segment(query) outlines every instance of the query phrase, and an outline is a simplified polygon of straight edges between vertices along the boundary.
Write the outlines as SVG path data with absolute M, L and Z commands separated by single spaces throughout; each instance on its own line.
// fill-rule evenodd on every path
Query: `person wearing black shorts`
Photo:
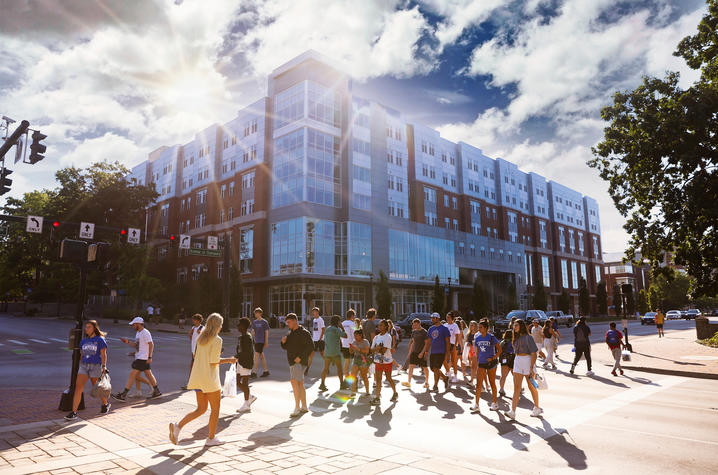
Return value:
M 447 390 L 449 385 L 449 376 L 442 373 L 441 368 L 448 360 L 448 350 L 450 346 L 450 334 L 448 329 L 440 323 L 440 315 L 435 312 L 431 314 L 432 326 L 428 329 L 429 343 L 429 365 L 434 374 L 434 383 L 433 390 L 438 392 L 438 382 L 440 378 L 443 381 Z
M 411 338 L 409 346 L 409 358 L 408 377 L 407 381 L 401 384 L 406 387 L 411 387 L 412 374 L 415 367 L 419 367 L 424 374 L 425 378 L 424 388 L 429 389 L 429 372 L 426 361 L 427 346 L 430 342 L 427 331 L 422 328 L 420 320 L 417 318 L 412 321 L 412 329 Z
M 478 363 L 478 370 L 477 383 L 475 397 L 475 404 L 469 409 L 474 413 L 479 413 L 480 409 L 479 405 L 482 383 L 487 374 L 492 393 L 492 403 L 489 410 L 498 411 L 496 381 L 496 370 L 501 353 L 501 346 L 497 338 L 492 334 L 488 332 L 489 322 L 483 318 L 478 324 L 479 334 L 475 336 L 474 345 Z

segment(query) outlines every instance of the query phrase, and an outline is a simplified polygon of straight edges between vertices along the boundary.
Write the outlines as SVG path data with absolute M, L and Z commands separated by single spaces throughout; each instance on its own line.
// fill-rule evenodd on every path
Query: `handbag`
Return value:
M 535 378 L 537 385 L 537 389 L 542 390 L 547 390 L 548 386 L 545 375 L 542 373 L 535 373 Z
M 111 390 L 111 382 L 109 372 L 105 369 L 92 388 L 90 395 L 95 398 L 106 398 L 110 396 Z
M 236 376 L 236 363 L 234 363 L 230 365 L 230 367 L 225 373 L 225 380 L 222 392 L 223 397 L 237 397 Z
M 622 360 L 625 361 L 631 361 L 631 353 L 629 350 L 625 349 L 623 349 L 621 354 L 622 356 Z

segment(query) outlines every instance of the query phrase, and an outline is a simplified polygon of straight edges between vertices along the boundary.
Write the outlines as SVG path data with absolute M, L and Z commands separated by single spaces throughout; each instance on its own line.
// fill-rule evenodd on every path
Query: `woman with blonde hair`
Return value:
M 206 446 L 213 446 L 224 443 L 216 435 L 219 415 L 221 396 L 221 387 L 219 371 L 219 365 L 237 363 L 236 357 L 226 358 L 221 358 L 222 338 L 218 336 L 223 324 L 223 316 L 213 312 L 207 319 L 206 324 L 198 338 L 194 353 L 194 361 L 187 386 L 188 390 L 195 390 L 197 402 L 197 409 L 189 413 L 178 423 L 169 423 L 169 438 L 174 445 L 178 443 L 180 431 L 188 423 L 205 413 L 209 404 L 211 411 L 208 426 L 209 431 Z
M 82 393 L 88 379 L 94 385 L 101 376 L 107 371 L 106 367 L 107 361 L 107 344 L 105 338 L 105 333 L 101 331 L 96 320 L 88 320 L 85 324 L 83 337 L 80 343 L 81 360 L 76 379 L 73 401 L 72 411 L 65 416 L 65 420 L 74 420 L 78 418 L 77 410 L 81 401 Z M 100 412 L 103 414 L 107 414 L 111 408 L 106 397 L 102 397 L 102 404 Z

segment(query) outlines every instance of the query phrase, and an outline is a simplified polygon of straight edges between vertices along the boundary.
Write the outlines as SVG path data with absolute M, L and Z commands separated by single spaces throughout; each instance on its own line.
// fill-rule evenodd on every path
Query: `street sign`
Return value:
M 39 216 L 27 216 L 26 232 L 37 233 L 41 234 L 43 225 L 43 217 Z
M 190 250 L 189 248 L 189 255 L 197 256 L 212 257 L 221 257 L 222 253 L 218 250 L 200 249 L 191 248 Z
M 179 247 L 181 249 L 190 249 L 191 245 L 191 236 L 187 235 L 184 235 L 180 234 Z
M 208 236 L 207 239 L 207 249 L 210 250 L 217 250 L 218 248 L 218 237 L 216 236 Z
M 81 222 L 80 229 L 79 237 L 85 239 L 94 239 L 94 231 L 95 223 Z
M 139 244 L 140 242 L 140 238 L 141 234 L 140 229 L 136 228 L 128 228 L 127 242 L 133 244 Z

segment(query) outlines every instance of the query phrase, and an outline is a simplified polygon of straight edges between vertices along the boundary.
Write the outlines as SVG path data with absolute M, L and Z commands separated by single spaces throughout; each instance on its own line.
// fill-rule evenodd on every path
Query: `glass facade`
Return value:
M 428 312 L 431 307 L 432 294 L 430 289 L 393 288 L 391 290 L 392 295 L 393 315 L 396 318 L 414 312 Z
M 571 268 L 572 284 L 572 288 L 577 289 L 578 287 L 578 279 L 577 264 L 575 261 L 571 261 Z
M 353 222 L 337 222 L 304 217 L 273 223 L 271 227 L 271 275 L 283 275 L 301 273 L 325 275 L 338 275 L 369 276 L 371 272 L 371 226 Z
M 303 181 L 304 143 L 304 128 L 278 138 L 274 142 L 274 149 L 272 197 L 272 206 L 276 208 L 303 201 Z
M 454 242 L 447 240 L 418 235 L 396 230 L 389 230 L 390 278 L 404 280 L 431 281 L 438 275 L 441 282 L 445 282 L 450 276 L 454 281 L 458 281 L 458 269 L 455 264 Z
M 287 125 L 304 117 L 304 102 L 305 96 L 304 92 L 305 86 L 305 82 L 301 82 L 277 94 L 274 100 L 274 116 L 275 120 L 274 125 L 275 130 Z
M 311 307 L 316 306 L 320 308 L 321 315 L 342 315 L 350 306 L 351 301 L 364 303 L 367 291 L 364 287 L 305 284 L 291 284 L 289 285 L 273 286 L 269 288 L 270 314 L 278 316 L 293 312 L 300 316 L 309 314 Z M 305 299 L 305 295 L 311 295 L 310 302 Z
M 312 81 L 308 81 L 308 116 L 309 118 L 337 128 L 341 126 L 341 97 L 338 92 Z
M 567 262 L 565 259 L 561 259 L 560 263 L 561 267 L 562 283 L 562 287 L 564 288 L 568 288 L 569 286 L 568 273 Z
M 253 229 L 249 228 L 240 230 L 239 258 L 240 262 L 240 273 L 251 273 L 253 268 Z
M 541 261 L 542 273 L 543 283 L 546 288 L 550 288 L 551 284 L 550 278 L 549 259 L 547 256 L 541 256 Z
M 340 206 L 340 174 L 341 170 L 340 157 L 340 141 L 339 137 L 326 134 L 307 128 L 307 201 L 332 206 Z

